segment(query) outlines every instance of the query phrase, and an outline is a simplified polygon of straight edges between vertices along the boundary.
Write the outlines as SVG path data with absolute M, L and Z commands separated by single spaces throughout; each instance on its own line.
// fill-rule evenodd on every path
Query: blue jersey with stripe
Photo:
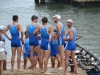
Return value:
M 10 34 L 11 32 L 12 39 L 19 39 L 19 32 L 17 28 L 17 24 L 13 25 L 15 26 L 10 25 L 9 28 Z
M 50 49 L 49 40 L 49 39 L 48 26 L 48 25 L 45 27 L 42 26 L 40 30 L 41 38 L 41 49 L 45 50 L 49 50 Z
M 30 48 L 29 43 L 29 39 L 24 39 L 24 49 L 27 54 L 30 54 Z
M 29 39 L 33 39 L 37 37 L 34 35 L 33 34 L 33 33 L 36 29 L 36 23 L 32 24 L 34 25 L 29 24 L 28 27 L 28 29 Z
M 40 30 L 42 40 L 43 39 L 49 39 L 48 29 L 48 25 L 45 27 L 42 26 Z
M 74 31 L 73 35 L 73 39 L 69 41 L 67 41 L 66 48 L 68 50 L 75 50 L 76 48 L 75 37 L 76 39 L 76 30 L 73 26 L 71 29 L 73 29 L 73 33 Z M 68 34 L 66 35 L 67 37 L 68 39 Z
M 28 27 L 29 41 L 29 45 L 32 46 L 38 46 L 39 44 L 38 40 L 36 36 L 36 35 L 33 34 L 36 29 L 36 23 L 32 24 L 33 25 L 30 24 L 26 27 Z
M 59 24 L 61 27 L 61 32 L 60 30 L 61 36 L 59 37 L 64 38 L 64 26 L 60 21 Z M 57 33 L 58 35 L 58 31 L 57 29 Z
M 61 27 L 61 31 L 60 32 L 61 34 L 59 38 L 58 39 L 58 44 L 60 45 L 64 45 L 65 41 L 63 40 L 64 36 L 64 26 L 60 21 L 59 24 Z M 58 29 L 57 31 L 57 36 L 58 34 Z
M 2 34 L 2 41 L 5 42 L 6 40 L 5 36 Z
M 51 40 L 50 45 L 51 53 L 55 53 L 58 52 L 58 40 Z
M 12 37 L 11 40 L 11 47 L 21 47 L 20 35 L 18 29 L 17 28 L 17 24 L 13 25 L 15 26 L 10 25 L 9 28 L 10 33 Z

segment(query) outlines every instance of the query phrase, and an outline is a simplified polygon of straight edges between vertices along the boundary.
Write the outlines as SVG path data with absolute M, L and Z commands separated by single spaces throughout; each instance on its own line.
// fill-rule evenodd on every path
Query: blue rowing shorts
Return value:
M 21 43 L 20 39 L 12 39 L 11 42 L 11 47 L 21 47 Z

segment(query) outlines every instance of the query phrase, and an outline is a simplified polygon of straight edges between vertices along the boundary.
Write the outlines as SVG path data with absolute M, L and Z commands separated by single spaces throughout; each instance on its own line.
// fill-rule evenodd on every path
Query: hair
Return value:
M 24 34 L 26 35 L 28 32 L 29 31 L 25 31 Z
M 55 30 L 52 31 L 57 32 L 56 28 Z
M 38 17 L 34 15 L 31 17 L 32 22 L 34 19 L 38 19 Z
M 42 22 L 47 23 L 48 21 L 47 17 L 43 17 L 42 20 Z
M 14 20 L 12 21 L 17 21 L 18 19 L 18 15 L 13 15 L 12 19 Z

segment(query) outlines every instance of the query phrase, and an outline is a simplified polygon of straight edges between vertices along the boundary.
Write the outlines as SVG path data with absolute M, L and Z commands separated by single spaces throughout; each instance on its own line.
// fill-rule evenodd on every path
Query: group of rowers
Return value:
M 56 30 L 53 30 L 51 26 L 49 24 L 48 26 L 48 21 L 47 17 L 43 17 L 41 21 L 42 21 L 42 25 L 40 25 L 36 22 L 38 22 L 38 17 L 35 15 L 34 14 L 31 18 L 31 23 L 28 24 L 26 28 L 26 31 L 24 32 L 21 24 L 18 23 L 18 17 L 17 15 L 13 15 L 12 20 L 14 21 L 10 24 L 9 24 L 2 30 L 0 30 L 0 41 L 2 41 L 1 31 L 2 31 L 2 35 L 3 33 L 5 37 L 11 41 L 11 49 L 12 53 L 11 62 L 11 72 L 15 71 L 14 70 L 14 64 L 16 52 L 17 50 L 17 71 L 20 72 L 25 71 L 20 67 L 21 63 L 21 54 L 23 51 L 24 61 L 24 69 L 26 69 L 27 60 L 29 59 L 31 63 L 30 67 L 29 68 L 33 70 L 37 69 L 36 68 L 37 60 L 39 64 L 39 69 L 41 73 L 48 74 L 53 74 L 49 72 L 48 73 L 47 67 L 49 58 L 51 57 L 51 61 L 52 67 L 53 69 L 55 66 L 55 60 L 56 58 L 58 63 L 57 65 L 57 69 L 59 70 L 63 70 L 64 68 L 64 73 L 62 74 L 66 75 L 67 71 L 68 65 L 69 56 L 71 55 L 74 65 L 76 75 L 77 74 L 79 73 L 77 67 L 77 62 L 75 58 L 75 52 L 76 46 L 75 42 L 76 32 L 75 28 L 73 26 L 73 21 L 72 19 L 68 19 L 67 21 L 68 31 L 69 32 L 65 33 L 65 29 L 63 23 L 61 21 L 61 17 L 62 16 L 58 15 L 53 16 L 54 21 L 56 24 Z M 0 57 L 2 53 L 3 58 L 0 58 L 0 63 L 1 65 L 1 60 L 4 60 L 5 58 L 5 57 L 2 50 L 1 52 L 1 44 L 0 47 Z M 11 39 L 6 32 L 9 30 L 10 31 L 11 37 Z M 64 47 L 65 41 L 66 42 L 65 49 Z M 64 60 L 64 55 L 65 57 L 65 63 Z M 25 38 L 24 36 L 25 34 Z

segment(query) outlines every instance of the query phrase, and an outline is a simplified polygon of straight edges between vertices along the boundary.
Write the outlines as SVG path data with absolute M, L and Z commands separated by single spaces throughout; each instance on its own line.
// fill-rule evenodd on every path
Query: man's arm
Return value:
M 56 27 L 58 31 L 57 39 L 58 38 L 59 38 L 61 34 L 61 28 L 59 24 L 57 24 Z
M 3 33 L 7 39 L 11 40 L 11 37 L 10 39 L 6 32 L 8 31 L 10 25 L 8 24 L 4 30 L 3 29 Z
M 40 25 L 38 24 L 36 24 L 36 29 L 33 33 L 35 36 L 40 30 Z
M 23 35 L 23 30 L 21 24 L 18 24 L 18 30 L 19 30 L 21 34 L 21 38 L 22 44 L 24 44 L 23 37 L 24 33 Z
M 69 38 L 64 38 L 65 41 L 69 41 L 73 39 L 73 30 L 71 28 L 68 32 Z
M 48 29 L 49 34 L 53 34 L 53 31 L 51 26 L 49 26 Z
M 51 41 L 52 37 L 54 34 L 51 26 L 48 27 L 48 33 L 50 34 L 49 43 Z

